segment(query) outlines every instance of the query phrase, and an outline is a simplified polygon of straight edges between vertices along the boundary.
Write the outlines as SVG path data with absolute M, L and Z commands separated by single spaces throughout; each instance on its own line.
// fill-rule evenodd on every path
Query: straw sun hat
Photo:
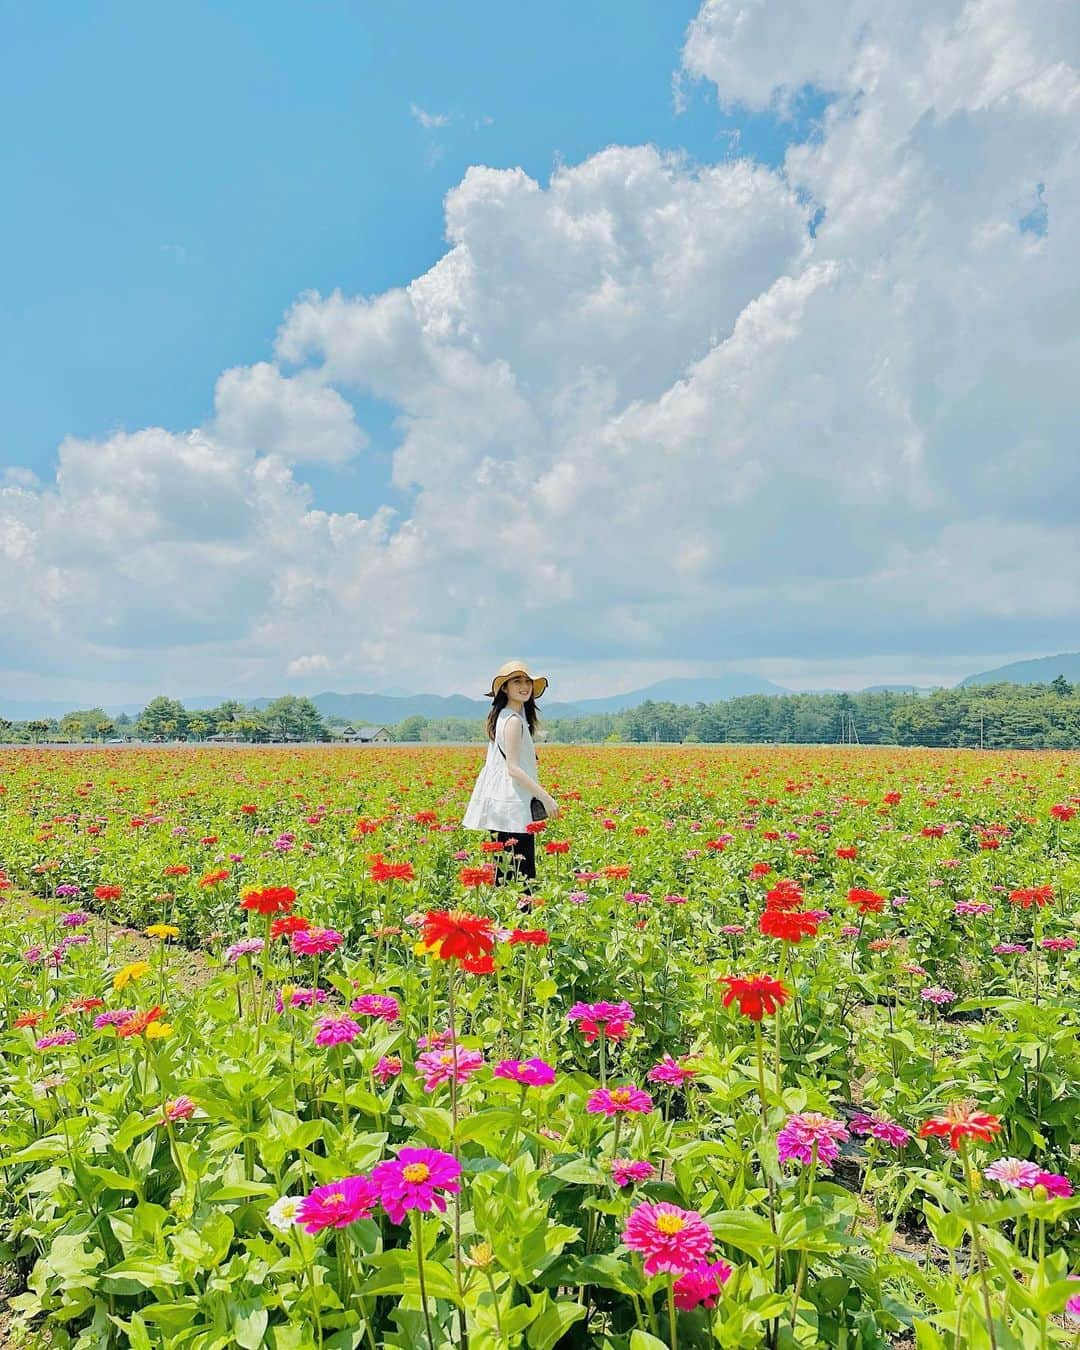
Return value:
M 539 699 L 544 692 L 548 684 L 547 677 L 533 676 L 524 663 L 517 661 L 512 661 L 503 665 L 493 678 L 491 688 L 486 696 L 494 699 L 507 680 L 516 674 L 524 675 L 533 681 L 533 699 Z

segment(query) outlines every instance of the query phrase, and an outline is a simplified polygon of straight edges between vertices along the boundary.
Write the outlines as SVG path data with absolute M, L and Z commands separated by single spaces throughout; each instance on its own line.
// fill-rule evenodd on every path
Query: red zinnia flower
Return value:
M 289 913 L 295 903 L 297 893 L 291 887 L 268 887 L 261 890 L 254 890 L 246 893 L 240 903 L 241 908 L 259 913 L 264 916 Z
M 755 862 L 750 869 L 750 874 L 751 878 L 760 878 L 769 875 L 773 870 L 771 864 L 764 862 Z
M 370 876 L 373 881 L 382 882 L 394 880 L 409 881 L 415 880 L 415 873 L 412 865 L 408 863 L 385 863 L 382 853 L 371 856 Z
M 122 887 L 114 885 L 100 885 L 95 887 L 93 893 L 96 898 L 103 901 L 107 901 L 119 899 L 122 894 Z
M 804 936 L 812 937 L 817 935 L 818 921 L 813 915 L 776 909 L 766 909 L 759 919 L 759 930 L 763 935 L 775 937 L 787 942 L 798 944 Z
M 483 841 L 480 846 L 480 852 L 491 854 L 503 851 L 504 846 L 502 842 L 498 840 L 491 840 L 489 841 Z
M 463 958 L 476 958 L 489 955 L 493 950 L 495 939 L 491 920 L 486 917 L 474 915 L 462 910 L 455 910 L 450 912 L 428 911 L 423 925 L 422 940 L 440 959 Z
M 487 864 L 477 867 L 462 867 L 459 871 L 459 881 L 463 886 L 472 888 L 487 885 L 493 885 L 495 880 L 495 870 L 492 865 Z
M 185 864 L 175 864 L 164 867 L 163 876 L 168 877 L 176 877 L 190 874 L 190 866 Z
M 1063 804 L 1056 804 L 1051 806 L 1049 814 L 1053 818 L 1063 822 L 1067 822 L 1072 820 L 1076 813 L 1076 808 Z
M 473 958 L 467 957 L 462 958 L 460 963 L 463 970 L 473 975 L 489 975 L 494 973 L 495 965 L 493 957 L 488 955 Z
M 947 1137 L 953 1151 L 957 1150 L 962 1139 L 966 1138 L 986 1142 L 1001 1130 L 1000 1117 L 976 1109 L 970 1099 L 951 1102 L 940 1115 L 931 1117 L 920 1127 L 919 1137 Z
M 1011 902 L 1023 908 L 1027 909 L 1033 906 L 1041 907 L 1053 901 L 1055 894 L 1052 884 L 1037 887 L 1021 888 L 1010 892 L 1009 897 Z
M 759 975 L 748 978 L 730 976 L 721 978 L 720 982 L 727 985 L 727 991 L 722 998 L 723 1006 L 728 1007 L 737 999 L 740 1013 L 760 1022 L 765 1014 L 772 1014 L 787 1001 L 791 991 L 778 979 L 764 975 Z
M 853 888 L 848 890 L 847 902 L 857 908 L 862 915 L 881 912 L 884 908 L 886 903 L 885 897 L 870 890 L 857 888 Z
M 270 937 L 273 939 L 308 930 L 311 926 L 309 920 L 301 915 L 290 914 L 273 920 L 270 927 Z
M 257 813 L 258 807 L 254 804 L 244 804 L 239 807 L 242 814 L 253 815 Z
M 514 929 L 508 940 L 509 945 L 526 944 L 540 946 L 548 945 L 550 941 L 549 933 L 545 930 L 528 930 Z
M 209 888 L 215 886 L 229 877 L 230 873 L 228 869 L 219 869 L 219 870 L 208 873 L 199 880 L 198 885 L 202 888 Z
M 570 846 L 569 841 L 559 841 L 553 840 L 545 843 L 545 853 L 550 855 L 559 854 L 565 854 L 569 852 Z
M 790 880 L 780 880 L 777 885 L 766 892 L 765 901 L 768 909 L 777 910 L 788 910 L 801 908 L 804 898 L 803 893 L 797 884 Z
M 627 879 L 630 874 L 630 869 L 629 865 L 609 865 L 602 868 L 602 875 L 604 878 L 617 879 Z
M 854 860 L 858 854 L 858 849 L 854 846 L 840 846 L 835 849 L 835 853 L 836 857 L 846 860 Z

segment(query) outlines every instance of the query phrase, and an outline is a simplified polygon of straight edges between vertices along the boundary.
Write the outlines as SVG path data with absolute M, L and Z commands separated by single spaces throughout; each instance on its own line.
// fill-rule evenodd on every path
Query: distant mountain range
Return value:
M 960 687 L 1006 682 L 1020 684 L 1049 683 L 1062 674 L 1070 683 L 1080 682 L 1080 653 L 1067 653 L 1058 655 L 1016 662 L 985 672 L 969 676 L 960 681 Z
M 621 712 L 649 701 L 683 704 L 712 703 L 749 695 L 778 696 L 794 692 L 752 673 L 706 678 L 671 678 L 620 694 L 571 702 L 543 701 L 543 712 L 550 718 Z M 363 724 L 390 725 L 415 715 L 431 718 L 477 718 L 486 714 L 491 702 L 458 694 L 446 696 L 430 694 L 404 695 L 324 692 L 311 697 L 324 717 L 337 717 Z M 1004 682 L 1020 684 L 1049 683 L 1060 674 L 1071 682 L 1080 683 L 1080 652 L 1016 662 L 962 679 L 958 687 Z M 60 717 L 72 709 L 72 704 L 53 700 L 10 700 L 0 695 L 0 714 L 12 720 Z M 228 696 L 197 696 L 180 700 L 193 711 L 219 706 Z M 861 692 L 931 692 L 928 688 L 909 685 L 874 685 Z M 108 716 L 136 715 L 145 704 L 106 705 Z M 273 699 L 261 698 L 242 701 L 251 708 L 265 708 Z

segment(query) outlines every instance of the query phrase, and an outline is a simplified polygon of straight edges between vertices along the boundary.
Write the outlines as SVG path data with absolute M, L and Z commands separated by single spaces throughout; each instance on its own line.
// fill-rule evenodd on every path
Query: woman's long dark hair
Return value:
M 501 710 L 508 706 L 508 697 L 504 684 L 499 689 L 494 699 L 492 708 L 487 717 L 486 722 L 487 735 L 489 740 L 494 740 L 497 720 Z M 530 695 L 529 699 L 522 705 L 527 724 L 531 735 L 535 736 L 539 723 L 539 718 L 535 699 Z

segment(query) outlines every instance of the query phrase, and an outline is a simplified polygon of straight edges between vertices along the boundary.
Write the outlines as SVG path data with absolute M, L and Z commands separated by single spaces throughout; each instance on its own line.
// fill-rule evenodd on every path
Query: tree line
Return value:
M 896 692 L 811 693 L 776 696 L 752 695 L 714 704 L 681 705 L 651 701 L 618 713 L 543 720 L 543 733 L 548 742 L 779 743 L 811 744 L 841 742 L 908 746 L 1055 749 L 1080 749 L 1080 688 L 1060 676 L 1048 685 L 1001 684 L 936 690 L 926 695 Z M 153 741 L 226 739 L 247 742 L 336 740 L 346 720 L 339 718 L 324 719 L 312 700 L 289 695 L 256 710 L 231 700 L 213 709 L 192 711 L 164 695 L 154 699 L 135 717 L 109 718 L 100 708 L 70 712 L 60 719 L 13 722 L 0 718 L 0 739 L 8 742 L 101 741 L 132 737 Z M 481 742 L 485 735 L 482 719 L 410 717 L 388 729 L 396 742 Z

